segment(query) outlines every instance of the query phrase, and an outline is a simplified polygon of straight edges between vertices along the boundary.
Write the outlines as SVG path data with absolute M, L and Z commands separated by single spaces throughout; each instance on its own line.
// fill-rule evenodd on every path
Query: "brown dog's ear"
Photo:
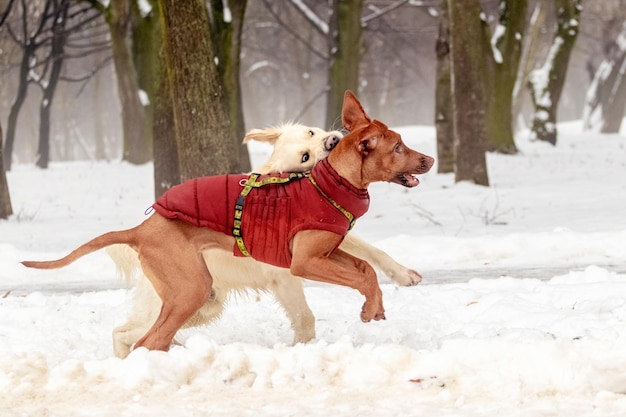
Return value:
M 367 124 L 371 122 L 370 118 L 368 117 L 357 98 L 349 89 L 345 91 L 342 112 L 342 123 L 346 130 L 352 131 L 360 124 Z
M 280 136 L 282 132 L 281 129 L 274 127 L 270 128 L 264 129 L 254 129 L 247 133 L 243 139 L 243 143 L 247 143 L 251 140 L 255 140 L 261 142 L 265 142 L 273 145 L 277 140 Z
M 384 136 L 388 129 L 388 127 L 383 123 L 377 120 L 374 120 L 366 127 L 359 133 L 360 140 L 359 138 L 357 145 L 359 152 L 366 153 L 373 150 L 377 145 L 378 139 Z
M 376 147 L 377 143 L 377 137 L 375 136 L 373 137 L 368 137 L 364 138 L 359 141 L 357 146 L 360 153 L 367 153 L 371 151 Z

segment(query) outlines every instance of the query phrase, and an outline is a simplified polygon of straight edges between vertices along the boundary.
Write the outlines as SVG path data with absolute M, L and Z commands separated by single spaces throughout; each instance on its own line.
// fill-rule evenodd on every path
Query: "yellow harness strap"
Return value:
M 257 181 L 261 174 L 253 173 L 243 185 L 244 187 L 237 200 L 235 206 L 233 231 L 232 232 L 238 247 L 242 254 L 247 257 L 251 256 L 244 243 L 242 233 L 242 217 L 245 198 L 253 188 L 258 188 L 270 184 L 284 184 L 307 177 L 319 193 L 349 220 L 349 226 L 348 230 L 352 229 L 356 221 L 353 214 L 348 211 L 325 193 L 319 186 L 312 176 L 308 173 L 290 173 L 288 177 L 267 177 L 259 181 Z
M 356 222 L 356 220 L 353 215 L 334 200 L 327 195 L 319 186 L 312 176 L 309 175 L 308 177 L 310 181 L 322 196 L 334 206 L 338 210 L 349 220 L 349 226 L 348 230 L 351 230 Z
M 257 181 L 261 174 L 256 173 L 252 173 L 243 185 L 244 187 L 237 200 L 235 206 L 233 231 L 232 232 L 236 240 L 237 245 L 243 255 L 249 257 L 250 255 L 244 243 L 241 230 L 243 209 L 245 198 L 253 188 L 258 188 L 270 184 L 284 184 L 292 181 L 299 180 L 306 177 L 306 174 L 302 173 L 290 173 L 288 177 L 267 177 L 259 181 Z

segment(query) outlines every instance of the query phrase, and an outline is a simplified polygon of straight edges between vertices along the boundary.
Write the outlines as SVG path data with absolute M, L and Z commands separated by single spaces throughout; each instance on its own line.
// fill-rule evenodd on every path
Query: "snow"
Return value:
M 506 28 L 503 24 L 498 24 L 495 29 L 490 41 L 494 60 L 498 64 L 502 64 L 503 60 L 501 52 L 498 47 L 498 44 L 504 36 L 506 32 Z
M 224 22 L 229 23 L 233 22 L 232 21 L 232 14 L 229 5 L 228 0 L 224 0 L 222 1 L 223 13 L 223 18 Z
M 533 95 L 535 97 L 536 107 L 549 108 L 552 101 L 547 88 L 549 81 L 550 73 L 553 69 L 553 66 L 555 62 L 555 57 L 560 51 L 564 42 L 563 37 L 557 36 L 554 39 L 551 47 L 545 62 L 541 68 L 535 69 L 529 74 L 529 81 L 532 83 Z
M 316 317 L 317 338 L 308 344 L 292 346 L 288 320 L 269 294 L 233 298 L 221 320 L 211 326 L 181 331 L 181 344 L 166 353 L 137 349 L 124 361 L 113 356 L 110 331 L 123 323 L 132 303 L 133 289 L 127 290 L 103 250 L 88 256 L 65 269 L 50 271 L 25 270 L 18 260 L 57 258 L 98 233 L 138 225 L 152 201 L 152 165 L 96 162 L 53 163 L 46 172 L 29 165 L 17 165 L 8 175 L 15 215 L 0 224 L 0 416 L 329 416 L 393 416 L 400 415 L 550 417 L 623 416 L 626 411 L 626 228 L 623 215 L 626 204 L 626 136 L 582 132 L 582 123 L 560 124 L 558 146 L 528 141 L 526 131 L 517 136 L 518 156 L 488 154 L 490 188 L 455 182 L 452 174 L 424 174 L 419 188 L 408 190 L 394 184 L 377 184 L 371 188 L 372 207 L 355 228 L 356 233 L 390 253 L 396 260 L 423 273 L 423 284 L 402 289 L 380 274 L 387 321 L 364 324 L 358 320 L 363 297 L 354 290 L 307 281 L 304 292 Z M 399 128 L 409 146 L 435 155 L 434 129 L 421 127 Z M 250 147 L 255 165 L 266 157 L 268 146 Z
M 267 67 L 275 70 L 280 71 L 280 67 L 273 62 L 268 60 L 262 60 L 256 62 L 250 66 L 248 70 L 245 72 L 244 76 L 248 76 L 255 72 L 256 71 Z
M 141 104 L 145 107 L 150 105 L 150 99 L 146 91 L 141 89 L 139 89 L 138 93 Z
M 152 6 L 148 0 L 139 0 L 137 3 L 140 13 L 141 17 L 145 18 L 149 16 L 152 12 Z

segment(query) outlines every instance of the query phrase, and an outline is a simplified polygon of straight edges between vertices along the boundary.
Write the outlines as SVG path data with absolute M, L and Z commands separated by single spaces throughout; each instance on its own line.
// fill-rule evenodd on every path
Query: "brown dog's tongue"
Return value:
M 403 176 L 405 180 L 404 185 L 408 187 L 414 187 L 418 185 L 419 183 L 419 179 L 414 175 L 407 173 L 406 172 Z

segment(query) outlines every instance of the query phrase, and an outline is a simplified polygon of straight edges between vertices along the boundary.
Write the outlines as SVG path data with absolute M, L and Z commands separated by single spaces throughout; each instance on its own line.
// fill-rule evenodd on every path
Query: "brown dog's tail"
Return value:
M 128 230 L 116 231 L 105 233 L 80 246 L 66 256 L 58 260 L 46 261 L 25 261 L 21 262 L 25 267 L 40 269 L 57 269 L 68 265 L 80 258 L 95 251 L 114 244 L 132 244 L 133 241 L 132 236 L 133 236 L 132 229 Z

